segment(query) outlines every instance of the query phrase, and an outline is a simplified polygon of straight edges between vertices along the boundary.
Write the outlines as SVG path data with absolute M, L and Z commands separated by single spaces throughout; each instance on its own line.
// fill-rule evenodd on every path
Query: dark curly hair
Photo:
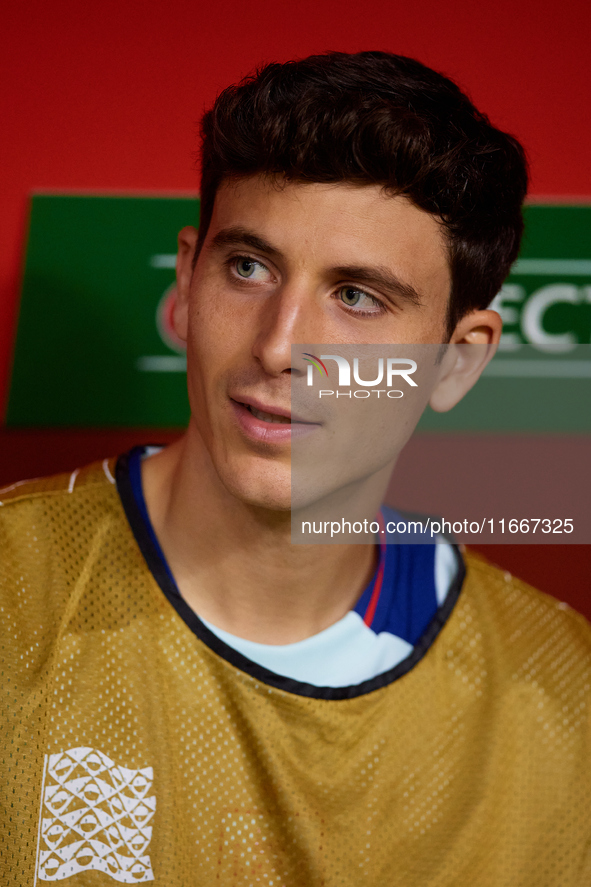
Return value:
M 464 313 L 487 307 L 498 291 L 518 253 L 523 227 L 521 207 L 528 186 L 527 163 L 523 149 L 515 138 L 495 128 L 451 80 L 411 58 L 374 51 L 354 54 L 332 52 L 282 64 L 272 63 L 224 90 L 202 120 L 201 220 L 197 256 L 207 232 L 217 189 L 223 180 L 259 174 L 278 175 L 292 181 L 327 183 L 346 182 L 382 185 L 388 193 L 406 195 L 416 206 L 442 219 L 447 231 L 452 284 L 447 323 L 449 336 Z

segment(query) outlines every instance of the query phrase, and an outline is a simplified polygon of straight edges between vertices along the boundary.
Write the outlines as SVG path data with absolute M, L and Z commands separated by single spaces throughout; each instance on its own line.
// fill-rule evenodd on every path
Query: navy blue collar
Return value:
M 141 486 L 141 458 L 146 448 L 139 448 L 119 457 L 115 471 L 117 488 L 123 508 L 139 549 L 154 580 L 180 618 L 202 643 L 230 664 L 261 683 L 295 695 L 333 701 L 356 698 L 386 687 L 403 677 L 419 664 L 431 647 L 451 614 L 460 594 L 465 575 L 465 567 L 456 547 L 457 571 L 445 600 L 435 613 L 409 655 L 388 671 L 355 685 L 343 687 L 320 687 L 278 674 L 249 659 L 223 641 L 208 629 L 181 596 L 163 554 L 148 517 Z M 425 601 L 428 606 L 415 605 L 415 596 L 410 587 L 416 578 L 421 575 L 413 554 L 408 552 L 406 562 L 402 552 L 408 548 L 429 550 L 432 546 L 389 545 L 386 554 L 383 583 L 372 621 L 372 628 L 390 621 L 389 612 L 398 623 L 406 625 L 398 636 L 414 636 L 432 608 L 432 592 L 426 586 Z M 364 592 L 357 606 L 363 610 L 369 607 L 373 583 Z M 405 577 L 411 582 L 403 593 L 396 584 Z M 417 583 L 417 598 L 422 597 L 421 583 Z
M 435 544 L 381 544 L 378 564 L 372 579 L 361 595 L 354 609 L 375 633 L 386 631 L 399 637 L 414 646 L 436 614 L 438 607 L 435 582 Z M 180 593 L 149 517 L 144 496 L 141 475 L 141 462 L 147 447 L 134 447 L 129 454 L 128 469 L 131 489 L 146 532 L 165 572 L 180 598 Z M 383 508 L 385 523 L 399 516 L 389 509 Z

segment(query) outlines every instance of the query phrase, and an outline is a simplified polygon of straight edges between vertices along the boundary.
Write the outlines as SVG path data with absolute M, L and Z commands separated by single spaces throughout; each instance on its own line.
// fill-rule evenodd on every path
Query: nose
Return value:
M 276 377 L 294 372 L 303 373 L 303 368 L 294 366 L 291 345 L 320 342 L 318 324 L 320 310 L 310 289 L 300 286 L 286 286 L 275 292 L 271 298 L 266 301 L 259 317 L 259 329 L 253 347 L 253 354 L 261 364 L 267 374 Z

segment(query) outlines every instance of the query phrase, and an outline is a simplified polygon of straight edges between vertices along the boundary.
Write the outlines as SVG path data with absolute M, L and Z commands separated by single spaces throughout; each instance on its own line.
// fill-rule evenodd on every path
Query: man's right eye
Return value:
M 239 257 L 233 260 L 234 267 L 238 276 L 244 279 L 253 280 L 259 282 L 267 280 L 269 276 L 269 270 L 260 262 L 248 257 Z

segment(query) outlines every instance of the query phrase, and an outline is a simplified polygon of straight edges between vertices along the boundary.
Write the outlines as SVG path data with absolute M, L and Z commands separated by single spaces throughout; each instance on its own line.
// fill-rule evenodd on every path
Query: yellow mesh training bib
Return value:
M 18 485 L 0 492 L 0 580 L 2 680 L 0 884 L 32 887 L 51 880 L 67 887 L 99 887 L 150 882 L 167 887 L 262 885 L 269 887 L 579 887 L 591 884 L 591 739 L 590 735 L 591 629 L 583 617 L 469 554 L 466 578 L 447 618 L 413 659 L 368 691 L 354 687 L 330 694 L 292 681 L 288 686 L 217 642 L 182 601 L 174 607 L 150 569 L 127 519 L 114 482 L 115 463 L 104 460 L 77 473 Z

